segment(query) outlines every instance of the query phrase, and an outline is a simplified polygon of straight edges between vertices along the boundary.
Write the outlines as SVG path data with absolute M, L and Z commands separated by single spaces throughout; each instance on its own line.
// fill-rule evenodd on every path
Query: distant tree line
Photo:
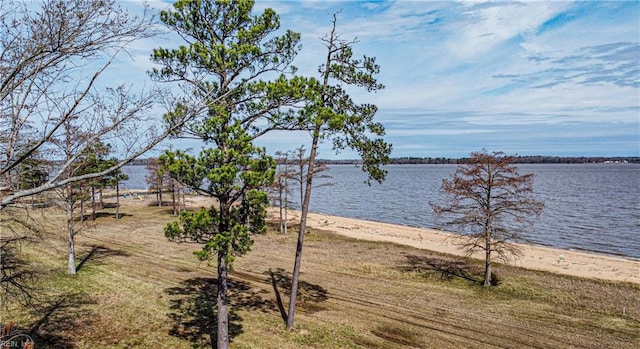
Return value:
M 640 157 L 569 157 L 547 156 L 535 155 L 537 156 L 514 156 L 514 163 L 523 164 L 542 164 L 549 163 L 547 164 L 560 163 L 570 164 L 585 163 L 623 162 L 634 163 L 640 163 Z M 465 163 L 469 159 L 464 159 Z
M 550 156 L 536 155 L 534 156 L 514 156 L 514 163 L 519 164 L 567 164 L 615 162 L 622 163 L 640 163 L 640 157 L 568 157 Z M 389 159 L 391 164 L 463 164 L 468 163 L 469 158 L 424 157 L 401 157 Z M 316 163 L 327 165 L 338 165 L 342 164 L 351 165 L 357 165 L 363 162 L 359 159 L 344 159 L 340 160 L 322 159 L 316 159 Z M 144 159 L 137 159 L 131 162 L 130 165 L 146 166 L 155 159 L 146 158 Z M 277 164 L 282 165 L 284 160 L 276 158 Z
M 537 156 L 513 156 L 514 164 L 568 164 L 617 162 L 620 163 L 640 163 L 640 157 L 564 157 L 535 155 Z M 423 157 L 402 157 L 398 158 L 390 158 L 390 164 L 465 164 L 469 162 L 469 158 Z M 348 164 L 358 164 L 362 161 L 349 159 L 345 160 L 333 160 L 321 159 L 317 162 L 329 165 Z

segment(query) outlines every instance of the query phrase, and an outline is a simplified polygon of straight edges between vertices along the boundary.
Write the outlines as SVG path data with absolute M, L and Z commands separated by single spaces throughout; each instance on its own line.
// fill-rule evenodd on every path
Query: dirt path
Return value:
M 237 347 L 283 348 L 365 347 L 370 348 L 600 348 L 605 347 L 636 348 L 638 343 L 636 328 L 638 310 L 637 285 L 601 283 L 506 267 L 501 270 L 506 286 L 488 292 L 462 277 L 449 279 L 434 263 L 446 263 L 453 267 L 467 268 L 471 263 L 430 251 L 457 252 L 444 233 L 385 224 L 311 214 L 309 226 L 364 240 L 392 241 L 396 244 L 361 241 L 316 231 L 306 236 L 297 310 L 297 331 L 286 330 L 281 319 L 289 298 L 290 274 L 296 243 L 296 233 L 256 235 L 251 252 L 236 260 L 231 275 L 230 298 L 235 317 L 232 321 L 234 331 L 233 345 Z M 168 242 L 162 232 L 164 225 L 174 219 L 168 207 L 153 207 L 152 201 L 127 198 L 121 211 L 125 216 L 116 221 L 111 214 L 100 218 L 98 227 L 77 237 L 85 256 L 92 247 L 98 250 L 75 280 L 91 295 L 91 303 L 83 307 L 89 327 L 80 333 L 71 327 L 54 333 L 69 342 L 84 343 L 77 348 L 108 347 L 171 348 L 210 347 L 211 319 L 211 300 L 215 293 L 215 267 L 197 261 L 192 252 L 201 246 Z M 188 198 L 191 207 L 208 206 L 200 198 Z M 566 263 L 573 262 L 567 254 Z M 126 332 L 120 326 L 126 322 Z

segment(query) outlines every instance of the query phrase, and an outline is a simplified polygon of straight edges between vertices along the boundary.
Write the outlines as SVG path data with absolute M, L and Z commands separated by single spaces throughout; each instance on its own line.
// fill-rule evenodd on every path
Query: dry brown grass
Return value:
M 282 317 L 289 300 L 288 289 L 295 247 L 295 234 L 283 235 L 274 232 L 256 237 L 253 251 L 237 260 L 231 277 L 232 303 L 231 324 L 232 348 L 620 348 L 640 348 L 640 289 L 639 285 L 596 281 L 501 266 L 498 271 L 502 284 L 488 290 L 479 286 L 480 270 L 476 262 L 387 243 L 356 241 L 320 231 L 312 231 L 306 238 L 301 277 L 301 290 L 295 331 L 286 331 Z M 23 248 L 33 264 L 46 271 L 39 283 L 40 307 L 34 310 L 18 307 L 3 310 L 2 321 L 15 321 L 24 326 L 30 326 L 38 348 L 211 348 L 210 334 L 215 330 L 215 268 L 197 262 L 192 253 L 199 246 L 167 242 L 162 233 L 163 225 L 174 219 L 167 207 L 160 208 L 127 198 L 120 211 L 126 215 L 118 221 L 112 217 L 113 209 L 103 211 L 96 228 L 78 237 L 79 256 L 85 260 L 76 276 L 66 276 L 66 248 L 63 240 L 53 236 Z M 45 215 L 51 227 L 56 226 L 56 214 Z

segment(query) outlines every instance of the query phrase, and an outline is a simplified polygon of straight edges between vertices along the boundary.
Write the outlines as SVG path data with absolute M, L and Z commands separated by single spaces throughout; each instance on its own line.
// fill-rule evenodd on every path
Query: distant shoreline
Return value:
M 582 157 L 569 157 L 547 156 L 515 156 L 514 164 L 591 164 L 600 163 L 604 164 L 611 163 L 619 163 L 640 164 L 640 157 L 632 156 L 594 157 L 596 156 Z M 395 165 L 404 164 L 410 165 L 415 164 L 461 164 L 466 162 L 468 158 L 423 157 L 422 157 L 399 157 L 390 159 L 390 163 Z M 362 163 L 361 160 L 353 159 L 338 160 L 328 159 L 318 159 L 317 161 L 323 163 L 332 165 L 347 164 L 357 165 Z M 151 160 L 150 158 L 133 160 L 129 165 L 138 166 L 146 166 Z

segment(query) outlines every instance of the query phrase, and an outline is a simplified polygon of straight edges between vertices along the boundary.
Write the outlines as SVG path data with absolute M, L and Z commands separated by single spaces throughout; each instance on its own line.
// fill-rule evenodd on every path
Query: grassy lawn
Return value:
M 274 233 L 256 237 L 251 253 L 237 259 L 231 276 L 231 335 L 233 348 L 636 348 L 640 347 L 640 285 L 589 280 L 503 266 L 496 267 L 502 284 L 490 289 L 479 286 L 481 267 L 478 262 L 387 243 L 357 241 L 315 230 L 306 236 L 295 331 L 286 331 L 283 319 L 289 300 L 288 290 L 295 251 L 296 235 Z M 38 348 L 212 348 L 211 337 L 215 330 L 215 267 L 197 261 L 192 252 L 200 246 L 167 242 L 163 235 L 163 226 L 174 219 L 169 209 L 127 199 L 121 209 L 124 217 L 116 221 L 113 209 L 103 210 L 94 228 L 83 232 L 77 237 L 79 272 L 74 277 L 66 274 L 67 255 L 60 212 L 50 211 L 46 215 L 32 214 L 50 233 L 21 249 L 33 267 L 43 271 L 35 285 L 38 299 L 34 307 L 26 307 L 13 303 L 1 311 L 1 323 L 13 322 L 30 329 Z

